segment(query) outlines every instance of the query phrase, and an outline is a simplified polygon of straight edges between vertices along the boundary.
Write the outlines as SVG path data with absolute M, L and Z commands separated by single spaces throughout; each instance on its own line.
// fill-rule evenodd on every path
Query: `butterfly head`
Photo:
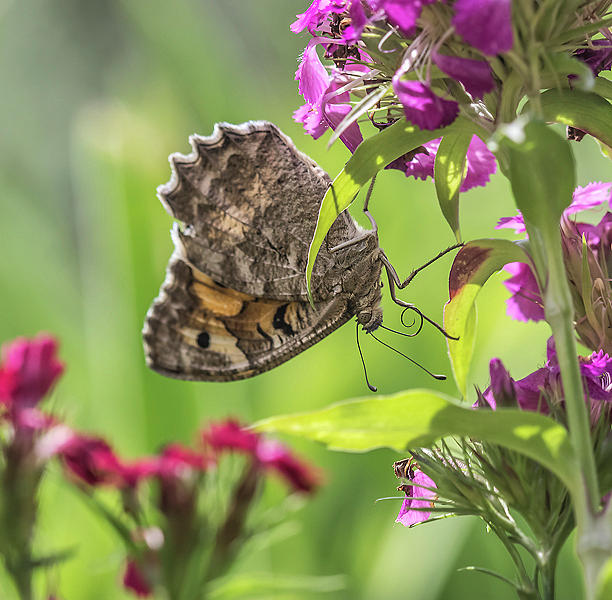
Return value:
M 362 326 L 363 330 L 369 333 L 377 329 L 381 325 L 383 318 L 382 308 L 379 305 L 367 307 L 357 313 L 357 317 L 358 323 Z

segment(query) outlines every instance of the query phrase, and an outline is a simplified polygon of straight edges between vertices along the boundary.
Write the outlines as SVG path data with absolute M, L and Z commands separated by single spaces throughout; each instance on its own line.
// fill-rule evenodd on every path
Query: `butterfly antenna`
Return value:
M 428 374 L 433 378 L 437 380 L 443 381 L 447 379 L 445 375 L 441 374 L 435 374 L 430 371 L 422 365 L 413 359 L 409 357 L 405 354 L 393 347 L 376 337 L 372 332 L 369 332 L 372 337 L 381 344 L 407 359 L 415 365 L 424 371 Z
M 369 381 L 366 367 L 359 340 L 359 324 L 357 321 L 356 326 L 356 338 L 357 346 L 360 357 L 364 371 L 366 383 L 371 392 L 377 392 L 377 387 L 373 386 Z

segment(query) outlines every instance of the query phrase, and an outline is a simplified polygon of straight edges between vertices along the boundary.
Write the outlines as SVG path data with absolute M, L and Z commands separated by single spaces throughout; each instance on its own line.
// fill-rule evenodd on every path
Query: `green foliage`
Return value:
M 556 90 L 552 89 L 545 92 L 538 98 L 542 115 L 546 120 L 571 126 L 587 132 L 608 146 L 612 145 L 612 105 L 596 93 L 568 89 Z M 596 78 L 596 90 L 604 90 L 607 95 L 610 85 L 601 78 Z M 551 162 L 548 170 L 553 170 L 556 164 L 559 173 L 560 166 L 556 160 Z M 551 140 L 551 136 L 546 136 Z
M 465 176 L 467 151 L 472 137 L 472 131 L 458 131 L 454 133 L 446 134 L 442 139 L 436 155 L 434 169 L 434 180 L 439 206 L 457 241 L 461 241 L 459 217 L 459 199 L 460 189 Z
M 231 600 L 237 598 L 270 598 L 271 594 L 285 593 L 290 595 L 285 597 L 296 597 L 292 594 L 300 592 L 323 593 L 339 592 L 347 585 L 343 576 L 295 577 L 264 574 L 234 576 L 217 580 L 211 584 L 211 588 L 209 596 L 211 600 Z
M 383 447 L 388 447 L 400 452 L 413 448 L 429 446 L 448 435 L 468 436 L 498 444 L 521 453 L 545 466 L 559 477 L 570 490 L 579 482 L 575 458 L 565 428 L 551 419 L 536 413 L 511 409 L 489 410 L 475 410 L 457 403 L 451 398 L 429 390 L 411 390 L 391 396 L 380 396 L 342 402 L 321 410 L 307 413 L 274 417 L 260 421 L 256 426 L 258 431 L 288 433 L 325 443 L 330 449 L 361 452 Z
M 424 131 L 413 125 L 407 123 L 405 119 L 401 119 L 392 125 L 361 143 L 342 171 L 337 175 L 322 201 L 315 232 L 310 245 L 306 273 L 308 289 L 310 295 L 310 281 L 317 254 L 330 228 L 338 216 L 351 205 L 361 188 L 377 173 L 394 160 L 427 142 L 457 129 L 463 122 L 459 119 L 448 127 L 436 130 Z

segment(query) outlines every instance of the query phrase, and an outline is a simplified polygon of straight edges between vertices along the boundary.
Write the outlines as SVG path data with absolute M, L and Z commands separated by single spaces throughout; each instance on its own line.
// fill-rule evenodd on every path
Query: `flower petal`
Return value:
M 327 71 L 321 62 L 317 52 L 317 48 L 320 38 L 313 38 L 306 47 L 302 56 L 302 59 L 295 74 L 295 78 L 298 82 L 298 91 L 310 105 L 315 106 L 321 101 L 322 97 L 329 85 L 330 79 Z
M 511 0 L 458 0 L 455 4 L 455 15 L 452 22 L 460 36 L 470 44 L 485 54 L 494 55 L 508 51 L 513 48 L 512 11 L 512 5 Z
M 464 192 L 478 186 L 485 186 L 490 179 L 491 174 L 496 172 L 497 165 L 495 157 L 480 138 L 474 134 L 468 148 L 467 157 L 467 169 L 466 176 L 459 191 Z M 440 138 L 423 144 L 422 149 L 411 156 L 410 161 L 404 163 L 403 169 L 406 175 L 425 180 L 426 178 L 434 176 L 435 157 L 440 143 Z M 399 161 L 393 168 L 401 168 Z
M 600 206 L 601 204 L 608 203 L 609 208 L 612 208 L 612 182 L 592 182 L 584 186 L 577 186 L 573 194 L 572 202 L 569 207 L 564 210 L 564 215 L 572 214 Z
M 544 319 L 544 313 L 543 304 L 538 285 L 534 275 L 527 264 L 515 262 L 507 264 L 503 269 L 512 274 L 512 277 L 504 281 L 504 285 L 511 292 L 512 296 L 507 301 L 507 314 L 512 318 L 525 322 L 530 320 L 537 321 Z
M 462 84 L 470 95 L 475 98 L 482 98 L 484 94 L 494 90 L 495 84 L 491 68 L 489 64 L 485 61 L 453 56 L 444 55 L 434 51 L 431 55 L 434 63 L 448 76 Z
M 404 112 L 408 120 L 422 129 L 431 130 L 446 126 L 453 122 L 458 115 L 459 107 L 457 102 L 443 99 L 435 94 L 430 88 L 421 82 L 404 80 L 397 73 L 393 78 L 393 88 L 404 108 Z
M 416 510 L 419 509 L 431 509 L 436 496 L 436 492 L 427 488 L 436 488 L 435 482 L 423 472 L 416 470 L 413 479 L 411 480 L 410 493 L 406 492 L 407 496 L 403 502 L 395 522 L 400 523 L 407 527 L 412 526 L 427 520 L 431 514 L 431 510 Z M 425 498 L 424 500 L 415 498 Z
M 311 34 L 318 29 L 329 14 L 342 12 L 346 6 L 346 0 L 313 0 L 308 9 L 303 13 L 296 15 L 297 20 L 290 25 L 291 32 L 298 33 L 307 28 Z

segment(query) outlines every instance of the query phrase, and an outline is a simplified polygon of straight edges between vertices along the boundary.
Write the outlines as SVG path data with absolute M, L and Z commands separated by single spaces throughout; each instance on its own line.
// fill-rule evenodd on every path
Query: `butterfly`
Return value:
M 210 137 L 190 136 L 192 151 L 189 155 L 171 154 L 172 179 L 158 188 L 158 196 L 168 213 L 177 220 L 171 232 L 175 247 L 160 292 L 147 313 L 143 333 L 146 362 L 154 370 L 166 376 L 190 380 L 225 381 L 248 378 L 275 367 L 315 344 L 354 316 L 367 332 L 375 330 L 382 322 L 380 279 L 383 264 L 376 229 L 363 230 L 349 214 L 343 212 L 331 227 L 314 265 L 311 282 L 313 305 L 308 300 L 305 275 L 309 245 L 315 230 L 320 204 L 332 180 L 315 161 L 297 149 L 291 140 L 269 121 L 251 121 L 238 126 L 219 122 Z

